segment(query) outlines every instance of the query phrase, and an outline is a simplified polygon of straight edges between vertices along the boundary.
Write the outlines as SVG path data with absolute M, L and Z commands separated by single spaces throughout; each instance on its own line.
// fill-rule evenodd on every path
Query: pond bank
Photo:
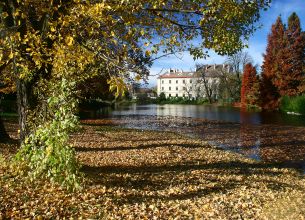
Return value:
M 305 179 L 292 169 L 281 168 L 272 163 L 263 163 L 248 159 L 234 153 L 218 149 L 197 138 L 191 138 L 174 132 L 154 131 L 113 127 L 113 122 L 106 120 L 101 120 L 93 126 L 84 126 L 80 132 L 71 135 L 71 142 L 75 147 L 78 158 L 82 165 L 86 183 L 82 191 L 77 193 L 68 193 L 55 186 L 38 181 L 33 184 L 26 183 L 11 174 L 2 165 L 0 169 L 0 218 L 60 218 L 79 217 L 97 219 L 189 219 L 261 219 L 265 218 L 288 219 L 302 219 L 305 215 L 304 205 Z

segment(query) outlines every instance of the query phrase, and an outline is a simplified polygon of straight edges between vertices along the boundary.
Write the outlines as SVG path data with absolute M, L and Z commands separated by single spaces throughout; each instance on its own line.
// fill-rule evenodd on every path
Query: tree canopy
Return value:
M 70 72 L 81 78 L 91 73 L 88 68 L 88 64 L 99 65 L 110 72 L 124 71 L 126 64 L 134 61 L 128 58 L 129 49 L 139 50 L 139 43 L 144 46 L 147 56 L 160 50 L 164 52 L 173 52 L 179 50 L 189 50 L 195 57 L 204 56 L 204 49 L 212 49 L 221 54 L 231 54 L 244 46 L 243 40 L 248 38 L 251 33 L 256 29 L 255 23 L 259 18 L 259 10 L 268 6 L 269 1 L 264 0 L 250 1 L 221 1 L 217 0 L 203 1 L 170 1 L 160 0 L 140 1 L 126 0 L 96 1 L 70 0 L 66 1 L 54 0 L 44 0 L 40 1 L 28 0 L 5 0 L 0 4 L 1 18 L 1 38 L 3 47 L 1 51 L 1 67 L 12 64 L 10 68 L 16 68 L 15 77 L 31 79 L 36 74 L 36 70 L 44 71 L 58 76 L 62 75 L 65 69 L 69 66 Z M 196 47 L 188 42 L 197 38 L 201 39 L 201 43 Z

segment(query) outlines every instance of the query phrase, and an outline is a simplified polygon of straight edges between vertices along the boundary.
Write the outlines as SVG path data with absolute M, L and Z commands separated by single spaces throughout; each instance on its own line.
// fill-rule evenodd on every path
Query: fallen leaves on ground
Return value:
M 0 170 L 0 218 L 34 218 L 38 219 L 51 218 L 74 218 L 78 217 L 96 219 L 266 219 L 305 219 L 305 183 L 304 176 L 292 169 L 282 168 L 276 163 L 264 163 L 245 158 L 240 155 L 216 148 L 199 139 L 187 137 L 173 132 L 140 130 L 120 128 L 110 125 L 108 120 L 100 120 L 98 126 L 83 126 L 83 130 L 71 136 L 71 141 L 77 152 L 77 157 L 83 166 L 82 170 L 85 174 L 85 183 L 83 189 L 76 193 L 69 193 L 58 186 L 42 181 L 31 183 L 26 182 L 21 178 L 14 176 L 3 161 Z

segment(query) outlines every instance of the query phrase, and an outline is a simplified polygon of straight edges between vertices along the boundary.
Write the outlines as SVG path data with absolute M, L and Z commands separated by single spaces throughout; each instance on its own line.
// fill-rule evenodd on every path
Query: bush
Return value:
M 79 165 L 75 156 L 75 152 L 69 143 L 69 133 L 77 129 L 78 119 L 74 114 L 77 104 L 73 92 L 76 84 L 67 80 L 63 79 L 60 85 L 55 85 L 53 93 L 48 100 L 49 111 L 53 115 L 53 119 L 47 120 L 36 128 L 32 132 L 25 140 L 15 158 L 16 170 L 21 173 L 26 173 L 31 181 L 38 179 L 47 179 L 60 184 L 68 189 L 75 190 L 80 188 L 80 179 Z
M 165 98 L 164 92 L 163 94 L 162 92 L 158 98 L 157 97 L 156 103 L 159 104 L 187 104 L 198 105 L 208 103 L 208 100 L 205 98 L 193 99 L 189 99 L 185 97 L 173 97 Z
M 284 112 L 293 112 L 303 114 L 305 115 L 305 96 L 304 95 L 302 96 L 289 97 L 287 96 L 282 97 L 280 105 L 280 110 Z
M 152 99 L 148 97 L 149 96 L 145 93 L 141 94 L 138 94 L 137 96 L 137 100 L 135 101 L 139 104 L 148 104 L 152 103 Z

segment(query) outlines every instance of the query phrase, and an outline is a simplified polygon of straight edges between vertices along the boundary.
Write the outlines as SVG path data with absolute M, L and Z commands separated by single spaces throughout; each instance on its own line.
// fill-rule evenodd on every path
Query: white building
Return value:
M 164 74 L 158 77 L 157 82 L 157 92 L 158 96 L 162 93 L 164 93 L 166 97 L 177 97 L 200 98 L 206 98 L 210 95 L 213 99 L 217 99 L 218 93 L 218 88 L 220 80 L 220 76 L 225 72 L 231 72 L 231 66 L 224 64 L 218 65 L 205 65 L 201 67 L 194 72 L 185 72 L 181 70 L 171 69 Z

